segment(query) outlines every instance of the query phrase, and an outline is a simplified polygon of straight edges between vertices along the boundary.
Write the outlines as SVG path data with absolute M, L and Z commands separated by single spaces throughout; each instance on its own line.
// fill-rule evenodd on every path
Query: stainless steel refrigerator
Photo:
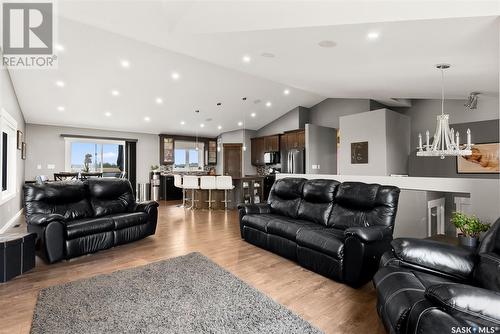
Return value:
M 290 149 L 288 150 L 282 150 L 281 157 L 281 169 L 282 173 L 286 173 L 301 174 L 305 173 L 305 149 Z

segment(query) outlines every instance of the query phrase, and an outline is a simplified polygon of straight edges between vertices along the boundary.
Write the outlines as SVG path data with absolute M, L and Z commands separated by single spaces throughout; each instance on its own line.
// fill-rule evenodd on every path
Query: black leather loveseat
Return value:
M 90 179 L 84 182 L 78 181 L 48 183 L 43 185 L 33 184 L 25 184 L 24 192 L 25 213 L 28 231 L 37 233 L 40 255 L 50 263 L 94 252 L 143 238 L 155 233 L 157 221 L 157 211 L 158 203 L 151 201 L 136 204 L 130 182 L 123 179 Z
M 340 183 L 334 180 L 291 178 L 284 178 L 274 182 L 267 204 L 239 205 L 241 235 L 246 241 L 295 261 L 304 267 L 328 277 L 357 287 L 369 281 L 377 269 L 380 256 L 390 248 L 399 195 L 399 189 L 395 187 L 355 182 Z
M 476 251 L 435 241 L 406 238 L 396 239 L 392 242 L 393 250 L 384 254 L 381 260 L 381 267 L 374 277 L 373 281 L 377 291 L 378 299 L 377 310 L 386 328 L 389 333 L 420 333 L 431 334 L 454 333 L 500 333 L 500 218 L 485 235 Z

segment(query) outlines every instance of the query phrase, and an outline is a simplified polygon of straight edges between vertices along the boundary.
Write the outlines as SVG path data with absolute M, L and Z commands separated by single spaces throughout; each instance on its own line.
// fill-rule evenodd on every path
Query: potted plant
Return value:
M 459 241 L 460 245 L 471 247 L 476 247 L 478 243 L 479 236 L 481 232 L 485 232 L 491 227 L 487 224 L 481 223 L 479 219 L 475 215 L 469 216 L 460 212 L 454 212 L 452 215 L 451 221 L 456 228 L 462 233 L 459 236 Z

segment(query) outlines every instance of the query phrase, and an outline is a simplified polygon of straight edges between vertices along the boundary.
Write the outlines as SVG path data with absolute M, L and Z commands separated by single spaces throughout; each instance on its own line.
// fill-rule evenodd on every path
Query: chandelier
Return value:
M 436 130 L 431 143 L 430 138 L 430 134 L 428 130 L 426 132 L 426 140 L 424 145 L 422 135 L 420 132 L 418 138 L 419 142 L 417 156 L 422 157 L 431 157 L 440 156 L 442 160 L 447 156 L 468 156 L 472 154 L 471 133 L 470 129 L 467 129 L 467 141 L 466 145 L 460 146 L 460 136 L 458 131 L 456 132 L 449 127 L 449 114 L 444 114 L 444 70 L 449 68 L 450 64 L 439 64 L 435 67 L 441 70 L 441 115 L 437 115 L 437 121 Z

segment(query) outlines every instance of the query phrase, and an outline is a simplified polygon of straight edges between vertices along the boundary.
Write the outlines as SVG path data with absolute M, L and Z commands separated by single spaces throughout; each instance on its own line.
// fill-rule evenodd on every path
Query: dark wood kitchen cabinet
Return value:
M 274 135 L 270 136 L 264 137 L 264 142 L 265 152 L 277 152 L 280 150 L 279 139 L 279 135 Z
M 160 200 L 178 200 L 182 199 L 182 189 L 175 187 L 174 182 L 174 176 L 172 175 L 162 175 L 160 179 Z
M 287 132 L 281 136 L 281 140 L 283 141 L 283 145 L 285 149 L 301 149 L 305 148 L 305 131 L 303 130 L 297 130 L 299 131 L 295 131 Z
M 262 136 L 257 138 L 252 138 L 251 141 L 251 161 L 252 165 L 256 166 L 260 166 L 264 165 L 264 153 L 266 152 L 265 147 L 265 140 Z
M 207 163 L 213 165 L 217 164 L 217 141 L 215 140 L 209 140 L 208 143 L 208 159 Z

